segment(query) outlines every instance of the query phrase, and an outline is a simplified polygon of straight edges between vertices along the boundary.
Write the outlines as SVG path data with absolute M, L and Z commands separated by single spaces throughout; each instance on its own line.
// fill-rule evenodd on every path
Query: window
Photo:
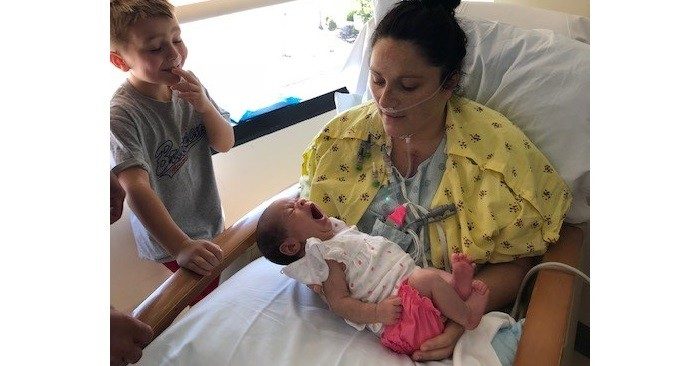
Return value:
M 348 56 L 355 38 L 364 24 L 371 16 L 371 0 L 297 0 L 293 1 L 275 0 L 259 0 L 260 7 L 244 10 L 233 8 L 242 5 L 237 1 L 215 0 L 199 3 L 195 0 L 170 0 L 176 6 L 181 25 L 183 39 L 190 51 L 184 68 L 193 70 L 219 105 L 230 112 L 233 121 L 243 124 L 256 122 L 256 118 L 249 118 L 278 107 L 303 103 L 342 87 L 340 72 Z M 219 10 L 210 11 L 205 8 L 216 4 Z M 125 76 L 115 68 L 120 83 Z M 232 10 L 236 12 L 221 15 Z
M 325 15 L 319 0 L 297 0 L 187 23 L 181 25 L 183 37 L 190 50 L 186 66 L 194 71 L 220 105 L 230 111 L 233 119 L 238 122 L 245 114 L 277 103 L 293 103 L 309 99 L 340 87 L 339 73 L 349 53 L 357 31 L 353 21 L 338 21 L 339 16 Z

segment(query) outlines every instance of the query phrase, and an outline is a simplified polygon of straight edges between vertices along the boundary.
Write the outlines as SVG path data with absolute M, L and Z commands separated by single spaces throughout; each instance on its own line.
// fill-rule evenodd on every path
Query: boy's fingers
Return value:
M 171 86 L 171 89 L 176 90 L 184 94 L 185 93 L 199 93 L 201 90 L 200 86 L 186 81 L 181 81 Z
M 196 84 L 200 84 L 199 80 L 194 73 L 190 70 L 186 71 L 185 71 L 190 77 L 190 79 L 189 80 Z
M 217 266 L 220 262 L 219 258 L 217 258 L 215 254 L 208 250 L 204 250 L 202 254 L 203 259 L 207 262 L 213 267 Z
M 184 78 L 186 78 L 188 75 L 185 70 L 179 67 L 175 67 L 177 68 L 172 68 L 171 71 L 173 73 Z
M 183 82 L 179 82 L 170 86 L 171 90 L 174 90 L 180 92 L 181 94 L 188 91 L 189 90 L 186 90 L 183 84 Z
M 198 80 L 191 71 L 187 71 L 181 68 L 174 68 L 173 67 L 172 72 L 180 76 L 186 80 L 192 83 L 198 84 Z
M 213 265 L 208 262 L 201 256 L 197 256 L 193 261 L 198 267 L 206 271 L 210 271 L 213 267 Z
M 192 262 L 185 266 L 188 270 L 189 269 L 197 274 L 202 275 L 206 275 L 206 271 L 200 268 L 193 262 Z
M 187 81 L 187 78 L 188 76 L 184 70 L 180 68 L 174 68 L 170 70 L 172 71 L 171 72 L 176 75 L 181 77 L 182 80 Z
M 202 259 L 198 257 L 198 258 L 193 259 L 188 268 L 200 275 L 206 276 L 208 273 L 208 271 L 200 265 Z
M 221 248 L 218 245 L 211 242 L 206 242 L 205 246 L 208 250 L 210 252 L 214 254 L 219 261 L 223 258 L 223 252 Z

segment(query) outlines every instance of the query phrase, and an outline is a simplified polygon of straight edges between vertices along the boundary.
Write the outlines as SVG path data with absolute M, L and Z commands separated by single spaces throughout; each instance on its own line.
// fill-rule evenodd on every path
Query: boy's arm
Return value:
M 219 264 L 222 257 L 222 252 L 219 246 L 209 241 L 203 240 L 193 240 L 178 227 L 162 202 L 150 186 L 148 174 L 145 170 L 139 167 L 132 167 L 126 169 L 118 174 L 119 181 L 126 191 L 128 204 L 149 232 L 165 249 L 175 257 L 178 264 L 195 272 L 202 275 L 208 275 L 213 268 Z
M 328 304 L 333 312 L 346 319 L 358 324 L 380 323 L 387 324 L 394 324 L 398 319 L 401 312 L 401 302 L 399 297 L 392 296 L 384 300 L 377 304 L 371 303 L 366 303 L 351 297 L 345 276 L 343 265 L 337 261 L 327 260 L 329 268 L 329 274 L 327 279 L 323 284 L 323 288 Z
M 192 72 L 183 70 L 180 68 L 174 68 L 171 72 L 181 77 L 181 81 L 171 87 L 171 89 L 179 91 L 181 96 L 193 105 L 196 111 L 202 114 L 202 118 L 205 126 L 207 135 L 211 148 L 219 152 L 226 152 L 234 145 L 235 141 L 233 127 L 225 119 L 207 96 L 203 86 Z

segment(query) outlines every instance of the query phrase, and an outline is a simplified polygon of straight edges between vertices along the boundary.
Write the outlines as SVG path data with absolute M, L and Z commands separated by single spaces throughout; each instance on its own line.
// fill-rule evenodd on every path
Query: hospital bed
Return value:
M 144 351 L 141 365 L 287 365 L 315 364 L 322 365 L 411 365 L 410 358 L 387 351 L 369 331 L 358 332 L 328 310 L 327 306 L 308 288 L 282 275 L 279 267 L 262 258 L 253 261 L 224 282 L 213 292 L 178 318 L 178 316 L 211 279 L 255 244 L 257 219 L 268 203 L 276 198 L 297 195 L 299 185 L 293 185 L 255 208 L 213 240 L 223 249 L 224 259 L 212 276 L 203 277 L 183 269 L 178 270 L 147 298 L 134 312 L 135 316 L 153 327 L 156 338 Z M 477 101 L 499 111 L 516 123 L 547 156 L 570 186 L 575 198 L 565 221 L 573 223 L 588 222 L 589 129 L 588 78 L 589 52 L 588 19 L 561 13 L 509 5 L 471 3 L 460 5 L 458 13 L 470 40 L 465 63 L 466 74 L 460 92 Z M 538 272 L 526 303 L 525 321 L 514 362 L 518 365 L 558 365 L 565 361 L 565 352 L 572 342 L 580 283 L 574 275 L 549 269 Z M 371 20 L 359 36 L 346 69 L 359 76 L 348 82 L 350 94 L 336 98 L 339 111 L 367 98 L 365 65 L 368 55 L 367 39 L 374 24 Z M 543 259 L 580 267 L 587 233 L 579 225 L 565 224 L 561 230 L 559 241 L 548 250 Z M 486 365 L 480 357 L 455 359 L 427 364 Z M 379 0 L 375 5 L 375 17 L 379 19 L 389 6 Z

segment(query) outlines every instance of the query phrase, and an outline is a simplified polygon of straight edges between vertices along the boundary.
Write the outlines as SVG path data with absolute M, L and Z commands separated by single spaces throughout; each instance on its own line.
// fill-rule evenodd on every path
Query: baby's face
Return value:
M 277 216 L 286 228 L 289 235 L 295 239 L 305 243 L 307 239 L 314 237 L 323 240 L 328 240 L 334 236 L 333 227 L 331 222 L 327 216 L 312 202 L 304 198 L 296 199 L 282 199 L 274 203 Z

